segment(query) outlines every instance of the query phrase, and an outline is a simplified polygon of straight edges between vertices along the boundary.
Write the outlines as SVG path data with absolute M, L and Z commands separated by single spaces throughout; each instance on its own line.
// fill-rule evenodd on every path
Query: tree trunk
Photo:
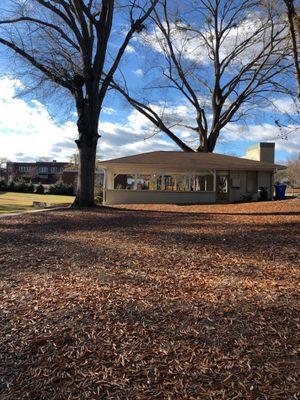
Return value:
M 76 106 L 78 115 L 78 119 L 77 123 L 79 135 L 79 139 L 75 141 L 79 151 L 79 168 L 77 190 L 77 194 L 72 207 L 91 207 L 95 206 L 94 195 L 95 169 L 97 144 L 99 136 L 98 133 L 99 108 L 97 109 L 91 100 L 93 96 L 89 95 L 89 100 L 83 96 L 80 77 L 79 77 L 75 83 L 77 84 L 77 89 L 75 93 Z
M 293 58 L 295 70 L 295 74 L 296 80 L 298 87 L 298 100 L 300 100 L 300 66 L 298 52 L 298 46 L 300 38 L 300 21 L 299 23 L 300 18 L 297 13 L 294 4 L 294 0 L 284 0 L 286 5 L 288 18 L 289 22 L 289 26 L 292 43 Z
M 207 138 L 206 133 L 203 133 L 199 132 L 199 136 L 200 144 L 197 149 L 197 152 L 204 152 L 204 153 L 208 152 L 207 145 Z
M 78 179 L 77 194 L 72 207 L 91 207 L 95 206 L 94 195 L 95 170 L 96 152 L 97 143 L 88 143 L 84 141 L 84 142 L 77 143 L 79 151 L 79 170 Z
M 220 130 L 218 128 L 211 130 L 207 143 L 207 152 L 214 152 L 215 147 L 220 133 Z

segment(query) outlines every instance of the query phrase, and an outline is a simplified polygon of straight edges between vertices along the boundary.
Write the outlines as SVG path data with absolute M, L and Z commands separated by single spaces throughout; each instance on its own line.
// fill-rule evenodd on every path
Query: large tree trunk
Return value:
M 91 207 L 95 206 L 94 195 L 95 168 L 97 144 L 99 136 L 98 133 L 98 128 L 99 112 L 93 106 L 94 103 L 83 97 L 83 96 L 80 86 L 75 96 L 78 116 L 77 124 L 79 135 L 79 139 L 75 141 L 79 151 L 79 169 L 77 191 L 77 195 L 72 207 Z
M 206 133 L 203 133 L 199 132 L 199 137 L 200 143 L 197 149 L 197 152 L 204 152 L 204 153 L 208 152 L 207 143 L 207 137 Z
M 299 44 L 300 36 L 300 17 L 297 12 L 293 0 L 284 0 L 285 4 L 286 4 L 287 12 L 289 23 L 290 32 L 292 43 L 293 58 L 295 70 L 295 74 L 296 80 L 298 87 L 298 100 L 300 100 L 300 68 L 298 48 Z
M 96 155 L 96 151 L 97 143 L 78 142 L 79 156 L 79 170 L 77 192 L 76 198 L 72 206 L 75 207 L 90 207 L 95 206 L 94 197 L 95 168 Z
M 207 152 L 214 152 L 215 147 L 217 143 L 218 138 L 220 133 L 220 131 L 217 127 L 210 132 L 210 134 L 207 143 Z

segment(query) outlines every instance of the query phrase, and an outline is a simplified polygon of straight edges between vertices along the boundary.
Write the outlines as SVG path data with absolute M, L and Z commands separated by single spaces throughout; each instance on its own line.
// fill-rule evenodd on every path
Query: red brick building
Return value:
M 72 164 L 65 162 L 57 162 L 54 160 L 51 162 L 7 162 L 6 176 L 7 180 L 14 179 L 23 178 L 34 183 L 52 184 L 60 180 L 65 184 L 72 185 L 75 191 L 77 190 L 78 174 L 78 169 L 72 169 Z M 95 187 L 103 186 L 103 177 L 104 175 L 102 170 L 96 170 L 95 175 Z
M 40 161 L 36 162 L 7 162 L 7 180 L 13 179 L 24 178 L 30 180 L 34 183 L 41 182 L 46 184 L 50 184 L 54 183 L 61 178 L 63 173 L 65 169 L 69 163 L 65 162 L 57 162 L 54 160 L 51 162 L 44 162 Z

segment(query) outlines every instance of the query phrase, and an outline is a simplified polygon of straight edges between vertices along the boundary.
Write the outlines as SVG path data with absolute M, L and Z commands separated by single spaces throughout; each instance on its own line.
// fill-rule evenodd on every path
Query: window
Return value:
M 163 190 L 164 188 L 164 179 L 163 179 L 164 177 L 160 175 L 158 177 L 157 175 L 156 184 L 156 189 L 159 190 Z
M 55 174 L 57 171 L 57 167 L 51 167 L 50 171 L 52 171 L 50 172 Z
M 192 175 L 191 178 L 191 191 L 213 191 L 214 189 L 214 176 L 211 174 L 207 174 L 203 175 Z
M 223 175 L 219 176 L 218 174 L 217 179 L 217 192 L 220 193 L 228 193 L 228 176 Z
M 114 177 L 114 189 L 120 190 L 157 191 L 176 191 L 180 192 L 191 191 L 214 191 L 214 175 L 206 171 L 204 171 L 198 175 L 189 175 L 179 174 L 167 175 L 145 174 L 134 175 L 130 174 L 116 174 Z
M 161 189 L 164 190 L 175 190 L 175 179 L 171 176 L 163 176 L 162 179 L 162 184 Z
M 157 190 L 176 191 L 189 191 L 189 176 L 183 175 L 166 175 L 162 176 L 158 176 L 157 181 Z
M 19 166 L 19 172 L 25 173 L 30 171 L 30 167 L 28 166 Z
M 48 167 L 39 167 L 39 173 L 48 173 Z
M 156 175 L 139 175 L 137 178 L 136 182 L 137 190 L 157 190 L 157 180 Z
M 190 189 L 189 180 L 189 176 L 180 175 L 176 175 L 172 178 L 174 178 L 175 188 L 174 190 L 179 191 L 189 191 Z
M 257 172 L 255 171 L 247 171 L 246 182 L 246 189 L 248 193 L 253 193 L 257 192 Z
M 114 181 L 114 189 L 135 190 L 135 179 L 133 175 L 127 174 L 119 174 L 115 176 Z

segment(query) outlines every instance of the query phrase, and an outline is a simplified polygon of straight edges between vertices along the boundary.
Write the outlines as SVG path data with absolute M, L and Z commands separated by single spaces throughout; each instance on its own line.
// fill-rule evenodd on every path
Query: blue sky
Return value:
M 0 79 L 0 157 L 6 157 L 11 160 L 36 160 L 42 157 L 47 157 L 61 161 L 66 160 L 77 150 L 74 141 L 77 135 L 76 117 L 70 109 L 57 115 L 56 107 L 42 100 L 31 94 L 25 98 L 15 96 L 22 87 L 22 82 L 3 73 Z M 147 120 L 121 100 L 113 96 L 112 101 L 107 101 L 102 113 L 99 130 L 100 136 L 98 153 L 102 159 L 113 158 L 126 155 L 156 150 L 175 150 L 179 149 L 163 133 L 157 133 L 153 136 L 153 126 Z M 300 148 L 299 131 L 290 134 L 287 140 L 278 138 L 282 132 L 270 120 L 267 115 L 258 119 L 257 123 L 234 124 L 224 131 L 215 152 L 243 156 L 248 145 L 261 141 L 276 141 L 276 158 L 278 162 L 286 160 L 297 156 Z M 289 98 L 281 100 L 281 107 L 283 111 L 294 106 Z M 188 106 L 178 103 L 174 108 L 188 116 Z M 136 75 L 133 70 L 131 79 L 136 79 Z
M 53 96 L 45 95 L 41 97 L 38 93 L 31 93 L 18 98 L 18 93 L 26 91 L 28 83 L 22 76 L 14 77 L 11 72 L 11 56 L 0 48 L 2 58 L 0 64 L 0 157 L 6 157 L 11 160 L 36 160 L 45 157 L 61 161 L 68 160 L 76 150 L 75 140 L 77 136 L 76 114 L 67 93 L 61 91 Z M 99 130 L 100 137 L 98 152 L 101 159 L 106 159 L 155 150 L 180 150 L 164 134 L 155 131 L 151 123 L 129 106 L 115 94 L 110 91 L 101 115 Z M 300 129 L 293 128 L 287 139 L 282 138 L 282 131 L 275 124 L 276 118 L 286 122 L 285 114 L 288 112 L 292 114 L 294 125 L 300 126 L 294 103 L 290 97 L 275 96 L 271 99 L 276 103 L 276 112 L 267 106 L 263 109 L 256 108 L 245 120 L 230 124 L 224 128 L 215 151 L 244 157 L 247 146 L 260 141 L 276 141 L 276 162 L 282 162 L 298 156 L 300 149 Z M 143 97 L 147 96 L 150 102 L 158 107 L 162 104 L 170 114 L 178 117 L 186 123 L 193 124 L 193 111 L 187 102 L 173 91 L 149 89 L 154 80 L 159 78 L 159 71 L 154 67 L 159 54 L 142 43 L 139 38 L 134 38 L 127 50 L 122 66 L 128 85 L 132 92 Z M 175 129 L 179 136 L 187 141 L 191 140 L 191 132 L 182 127 Z M 114 29 L 112 48 L 117 48 L 115 45 L 123 34 Z

